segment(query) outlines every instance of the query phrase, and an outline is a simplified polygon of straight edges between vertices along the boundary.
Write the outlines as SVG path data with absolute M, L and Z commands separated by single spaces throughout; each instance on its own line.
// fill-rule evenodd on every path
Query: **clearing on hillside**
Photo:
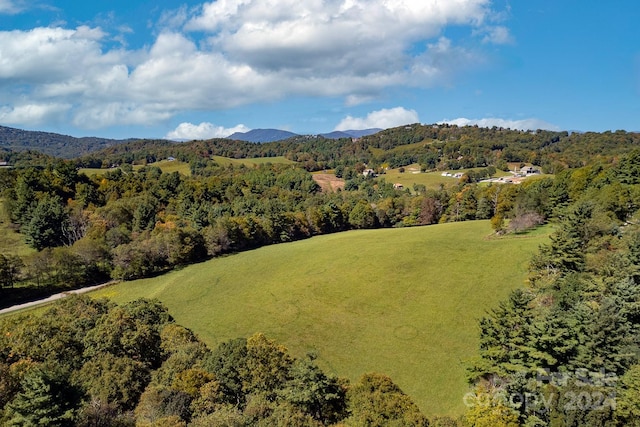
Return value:
M 404 172 L 400 173 L 400 168 L 387 170 L 385 174 L 379 175 L 379 179 L 383 179 L 390 183 L 397 183 L 402 184 L 405 188 L 412 189 L 414 184 L 423 185 L 429 189 L 437 189 L 441 187 L 449 188 L 458 185 L 461 179 L 450 176 L 443 176 L 441 171 L 421 172 L 420 164 L 413 164 L 404 167 Z M 461 170 L 452 170 L 446 171 L 453 174 L 458 173 L 464 173 L 472 169 L 463 169 Z M 511 174 L 501 171 L 497 171 L 495 176 L 511 176 Z M 476 170 L 483 168 L 475 168 Z
M 409 228 L 354 231 L 328 235 L 291 243 L 275 245 L 212 260 L 155 278 L 124 283 L 95 292 L 95 297 L 107 296 L 120 303 L 142 297 L 158 298 L 166 305 L 179 323 L 190 328 L 212 347 L 226 340 L 248 336 L 259 331 L 285 345 L 298 357 L 313 351 L 324 369 L 354 380 L 364 373 L 373 371 L 387 373 L 429 415 L 441 414 L 458 415 L 464 411 L 463 397 L 467 390 L 464 374 L 464 360 L 478 352 L 478 319 L 505 298 L 512 289 L 523 286 L 530 257 L 547 237 L 545 228 L 528 235 L 493 238 L 488 220 Z
M 345 180 L 341 178 L 337 178 L 334 173 L 313 173 L 312 176 L 313 180 L 320 186 L 323 192 L 333 192 L 344 189 L 345 184 Z

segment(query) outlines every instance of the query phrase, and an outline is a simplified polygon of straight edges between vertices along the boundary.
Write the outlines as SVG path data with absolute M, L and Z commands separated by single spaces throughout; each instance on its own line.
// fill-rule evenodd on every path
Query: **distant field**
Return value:
M 154 166 L 158 167 L 165 173 L 179 172 L 180 173 L 187 176 L 191 175 L 191 170 L 189 164 L 187 163 L 176 160 L 172 161 L 162 160 L 157 162 L 148 164 L 148 166 Z M 107 169 L 97 168 L 80 168 L 78 172 L 83 173 L 88 176 L 93 176 L 103 174 L 108 171 L 112 171 L 116 168 Z M 143 165 L 134 165 L 132 169 L 137 170 L 142 169 Z
M 246 166 L 251 166 L 270 163 L 275 164 L 293 164 L 297 163 L 288 159 L 283 156 L 269 157 L 250 158 L 240 159 L 235 159 L 219 156 L 213 156 L 212 159 L 217 163 L 221 165 L 226 165 L 231 164 L 238 165 L 243 164 Z
M 345 180 L 341 178 L 337 178 L 332 170 L 331 172 L 327 171 L 327 173 L 316 172 L 312 173 L 312 177 L 317 184 L 321 187 L 323 192 L 334 192 L 340 189 L 344 189 L 345 185 Z
M 378 179 L 384 179 L 388 182 L 393 183 L 400 183 L 406 188 L 412 189 L 414 184 L 421 184 L 430 189 L 436 189 L 441 186 L 448 187 L 452 187 L 460 183 L 458 178 L 442 176 L 443 171 L 420 173 L 420 165 L 414 164 L 405 167 L 405 172 L 400 174 L 399 169 L 390 169 L 384 174 L 380 175 Z M 498 170 L 495 175 L 496 177 L 507 176 L 512 176 L 511 173 Z M 464 173 L 473 169 L 464 169 L 460 170 L 449 170 L 445 172 L 453 173 Z
M 219 156 L 213 156 L 212 160 L 221 165 L 226 165 L 231 164 L 238 165 L 243 164 L 246 166 L 251 166 L 269 163 L 278 164 L 294 164 L 296 163 L 282 156 L 274 157 L 235 159 Z M 191 175 L 190 165 L 187 163 L 176 160 L 172 161 L 162 160 L 148 165 L 159 167 L 164 173 L 171 173 L 176 171 L 187 176 Z M 87 175 L 88 176 L 94 176 L 100 174 L 104 174 L 105 172 L 114 169 L 88 168 L 80 168 L 79 172 Z M 132 166 L 136 171 L 144 166 L 139 165 Z
M 355 380 L 365 372 L 378 371 L 390 375 L 419 405 L 426 414 L 461 414 L 464 409 L 462 398 L 466 390 L 463 361 L 476 353 L 478 344 L 477 320 L 515 288 L 524 285 L 528 260 L 548 235 L 545 228 L 528 235 L 493 238 L 488 220 L 411 228 L 356 231 L 328 235 L 291 243 L 275 245 L 216 259 L 179 270 L 160 277 L 119 284 L 94 293 L 122 302 L 141 297 L 159 297 L 179 323 L 192 329 L 210 346 L 235 337 L 247 336 L 260 331 L 284 344 L 298 357 L 313 350 L 324 369 Z

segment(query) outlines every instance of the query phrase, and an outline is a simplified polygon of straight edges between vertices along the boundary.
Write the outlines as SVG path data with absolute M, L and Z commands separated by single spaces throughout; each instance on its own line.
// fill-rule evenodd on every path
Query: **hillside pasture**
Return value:
M 160 168 L 163 173 L 167 173 L 178 172 L 186 176 L 191 176 L 190 164 L 176 160 L 162 160 L 156 162 L 147 164 L 146 166 L 154 166 Z M 109 171 L 114 171 L 119 168 L 81 168 L 77 171 L 88 176 L 93 176 L 102 175 Z M 138 170 L 144 167 L 144 165 L 133 165 L 133 170 Z
M 405 188 L 412 189 L 414 184 L 423 185 L 428 189 L 437 189 L 441 186 L 446 187 L 453 187 L 459 184 L 459 178 L 448 176 L 442 176 L 443 171 L 420 172 L 420 164 L 413 164 L 404 167 L 404 172 L 400 172 L 399 168 L 387 170 L 385 174 L 379 175 L 378 179 L 383 179 L 390 183 L 397 183 L 402 184 Z M 462 169 L 460 170 L 451 170 L 445 171 L 453 174 L 458 173 L 464 173 L 475 169 Z M 495 175 L 496 177 L 509 176 L 513 176 L 508 172 L 498 170 Z M 483 168 L 474 168 L 478 170 Z
M 190 328 L 211 346 L 236 337 L 246 337 L 259 331 L 287 346 L 297 356 L 314 353 L 322 367 L 333 373 L 355 380 L 363 373 L 375 371 L 387 373 L 413 398 L 427 415 L 441 414 L 458 415 L 464 411 L 463 396 L 467 390 L 464 375 L 464 361 L 478 352 L 478 319 L 525 281 L 528 260 L 547 236 L 544 230 L 528 235 L 493 237 L 488 220 L 411 228 L 354 231 L 321 236 L 302 241 L 276 245 L 215 259 L 155 278 L 122 283 L 94 293 L 95 297 L 108 297 L 120 303 L 142 297 L 157 298 L 167 306 L 178 322 Z
M 423 185 L 429 189 L 437 189 L 441 186 L 446 187 L 453 187 L 459 183 L 459 178 L 441 176 L 443 171 L 421 172 L 419 164 L 412 164 L 404 167 L 404 172 L 401 173 L 399 168 L 391 169 L 387 170 L 386 173 L 379 175 L 378 179 L 383 179 L 390 183 L 397 183 L 401 184 L 406 188 L 412 189 L 414 184 Z M 454 171 L 464 173 L 465 170 Z

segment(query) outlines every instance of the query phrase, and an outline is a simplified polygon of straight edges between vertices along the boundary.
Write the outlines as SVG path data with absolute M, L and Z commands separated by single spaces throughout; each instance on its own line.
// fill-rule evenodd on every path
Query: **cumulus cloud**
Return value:
M 366 117 L 356 117 L 348 116 L 341 121 L 333 130 L 358 130 L 374 128 L 380 128 L 385 129 L 402 125 L 415 123 L 419 122 L 418 112 L 412 110 L 408 110 L 402 107 L 397 107 L 389 109 L 383 109 L 369 113 Z
M 48 122 L 53 122 L 61 120 L 72 105 L 66 104 L 51 103 L 49 104 L 26 104 L 9 107 L 0 107 L 0 123 L 15 124 L 37 125 Z
M 52 82 L 65 82 L 78 75 L 94 74 L 96 64 L 105 62 L 109 57 L 102 54 L 99 43 L 104 34 L 99 28 L 91 28 L 83 26 L 73 30 L 58 28 L 37 28 L 27 31 L 0 31 L 0 78 L 7 81 L 20 82 L 27 82 L 31 84 L 40 84 Z M 88 66 L 88 71 L 82 70 Z
M 217 138 L 225 138 L 236 132 L 247 132 L 251 129 L 242 124 L 236 126 L 231 128 L 226 128 L 222 126 L 217 126 L 208 122 L 203 122 L 198 125 L 186 122 L 184 122 L 179 124 L 176 128 L 165 136 L 166 139 L 181 141 L 182 140 L 195 140 Z
M 314 97 L 340 97 L 350 106 L 377 99 L 388 87 L 428 87 L 449 82 L 459 71 L 471 69 L 483 60 L 481 54 L 463 48 L 463 43 L 440 36 L 449 25 L 469 27 L 469 35 L 487 26 L 494 14 L 490 0 L 413 0 L 218 0 L 194 9 L 184 8 L 163 14 L 157 28 L 161 29 L 151 44 L 136 50 L 127 49 L 124 40 L 115 48 L 112 42 L 115 36 L 98 27 L 81 26 L 74 29 L 58 27 L 35 28 L 27 31 L 0 31 L 0 98 L 7 108 L 14 109 L 26 99 L 33 105 L 65 104 L 67 120 L 82 128 L 93 129 L 117 125 L 153 124 L 171 118 L 181 112 L 225 109 L 257 102 L 272 102 L 291 96 Z M 0 0 L 0 10 L 7 11 L 19 3 L 9 0 Z M 501 37 L 499 31 L 491 37 L 497 44 Z
M 536 130 L 541 129 L 545 130 L 560 131 L 559 127 L 555 125 L 536 118 L 532 118 L 517 120 L 510 120 L 498 118 L 468 119 L 466 118 L 459 118 L 451 120 L 444 120 L 439 123 L 446 124 L 450 124 L 460 126 L 471 126 L 476 125 L 480 127 L 485 127 L 490 128 L 494 126 L 516 130 Z
M 312 70 L 315 76 L 331 76 L 338 72 L 348 76 L 391 74 L 411 67 L 417 56 L 408 52 L 419 46 L 424 50 L 429 40 L 439 36 L 447 25 L 466 25 L 476 28 L 491 16 L 490 0 L 459 0 L 446 2 L 435 0 L 410 1 L 400 0 L 319 0 L 304 2 L 293 0 L 220 0 L 204 4 L 201 13 L 188 22 L 186 29 L 204 31 L 211 34 L 210 43 L 234 61 L 245 63 L 256 69 L 273 71 Z

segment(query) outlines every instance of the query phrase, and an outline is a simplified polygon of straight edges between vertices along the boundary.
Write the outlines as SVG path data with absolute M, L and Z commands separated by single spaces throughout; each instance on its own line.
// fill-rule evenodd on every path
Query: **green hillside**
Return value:
M 461 414 L 464 408 L 462 398 L 467 389 L 462 361 L 477 352 L 477 319 L 525 281 L 527 261 L 547 235 L 545 229 L 523 236 L 492 238 L 488 220 L 414 228 L 356 231 L 327 235 L 303 241 L 266 247 L 191 266 L 160 277 L 125 283 L 102 290 L 95 296 L 107 296 L 120 303 L 140 297 L 156 297 L 166 304 L 178 322 L 192 329 L 211 347 L 225 340 L 260 331 L 284 344 L 297 356 L 314 351 L 325 369 L 355 379 L 365 372 L 378 371 L 390 375 L 419 405 L 426 414 Z
M 212 159 L 217 163 L 221 165 L 227 165 L 231 164 L 236 165 L 254 166 L 268 163 L 277 164 L 295 164 L 295 162 L 289 160 L 283 156 L 269 157 L 246 158 L 238 159 L 220 156 L 213 156 Z
M 152 166 L 160 168 L 165 173 L 179 172 L 180 173 L 187 176 L 191 175 L 190 165 L 187 163 L 175 160 L 162 160 L 154 163 L 149 163 L 148 166 Z M 92 176 L 104 174 L 106 172 L 115 170 L 116 168 L 107 169 L 99 168 L 79 168 L 78 172 L 83 173 L 88 176 Z M 142 169 L 142 165 L 135 165 L 132 169 L 137 170 Z
M 450 188 L 460 184 L 460 179 L 449 176 L 442 176 L 443 171 L 420 172 L 420 164 L 412 164 L 404 167 L 404 172 L 400 172 L 399 168 L 391 169 L 379 176 L 379 179 L 383 179 L 390 183 L 398 183 L 409 189 L 413 188 L 413 184 L 424 185 L 427 189 Z M 452 171 L 445 171 L 452 173 L 465 173 L 471 170 L 477 170 L 482 168 L 473 168 L 471 169 L 463 169 Z M 506 176 L 513 176 L 502 171 L 497 171 L 495 177 Z

